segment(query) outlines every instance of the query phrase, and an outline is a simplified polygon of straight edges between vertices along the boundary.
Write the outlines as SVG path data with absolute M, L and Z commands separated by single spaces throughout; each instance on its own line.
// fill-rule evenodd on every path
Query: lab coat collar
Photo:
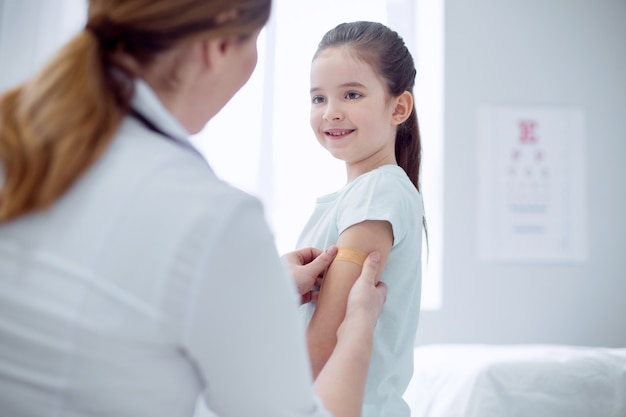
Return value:
M 156 94 L 148 84 L 141 79 L 137 78 L 134 82 L 135 91 L 131 103 L 131 107 L 151 122 L 161 131 L 169 136 L 173 137 L 182 142 L 190 143 L 189 138 L 190 134 L 170 112 L 165 107 Z

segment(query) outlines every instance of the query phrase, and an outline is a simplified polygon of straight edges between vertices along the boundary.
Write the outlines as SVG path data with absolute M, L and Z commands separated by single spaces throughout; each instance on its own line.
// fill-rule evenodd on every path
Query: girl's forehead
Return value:
M 373 74 L 373 70 L 369 64 L 358 58 L 353 49 L 347 46 L 340 46 L 336 47 L 330 47 L 323 50 L 318 53 L 313 61 L 311 66 L 312 72 L 319 70 L 345 71 L 363 73 Z
M 346 45 L 339 45 L 337 46 L 327 47 L 318 52 L 314 60 L 326 58 L 336 58 L 342 60 L 358 62 L 363 62 L 357 58 L 357 54 L 353 47 Z

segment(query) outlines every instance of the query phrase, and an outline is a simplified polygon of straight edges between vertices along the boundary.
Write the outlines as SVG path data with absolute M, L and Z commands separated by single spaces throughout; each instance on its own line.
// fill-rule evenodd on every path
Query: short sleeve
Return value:
M 416 190 L 407 189 L 407 180 L 392 173 L 376 170 L 356 179 L 342 196 L 338 212 L 337 225 L 339 234 L 351 226 L 367 220 L 388 221 L 392 227 L 394 239 L 394 246 L 404 238 L 406 233 L 406 221 L 413 216 L 421 215 L 411 208 L 416 206 L 410 202 L 411 194 L 417 194 Z

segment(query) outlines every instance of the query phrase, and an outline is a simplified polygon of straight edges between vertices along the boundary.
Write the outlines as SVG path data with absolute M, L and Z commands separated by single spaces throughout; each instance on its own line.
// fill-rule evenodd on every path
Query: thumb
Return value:
M 309 269 L 313 276 L 317 276 L 323 272 L 333 261 L 338 251 L 337 247 L 333 245 L 328 248 L 324 251 L 318 256 L 305 266 Z
M 376 285 L 376 278 L 380 262 L 380 252 L 374 251 L 368 255 L 364 263 L 361 274 L 359 279 L 373 286 Z

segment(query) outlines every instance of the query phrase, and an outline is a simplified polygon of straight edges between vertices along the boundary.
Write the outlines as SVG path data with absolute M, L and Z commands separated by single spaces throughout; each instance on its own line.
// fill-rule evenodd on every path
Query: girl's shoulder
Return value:
M 345 197 L 354 198 L 355 195 L 362 194 L 373 197 L 381 195 L 392 200 L 409 198 L 421 201 L 421 197 L 418 191 L 402 168 L 396 165 L 383 165 L 358 177 L 344 187 L 342 193 Z

